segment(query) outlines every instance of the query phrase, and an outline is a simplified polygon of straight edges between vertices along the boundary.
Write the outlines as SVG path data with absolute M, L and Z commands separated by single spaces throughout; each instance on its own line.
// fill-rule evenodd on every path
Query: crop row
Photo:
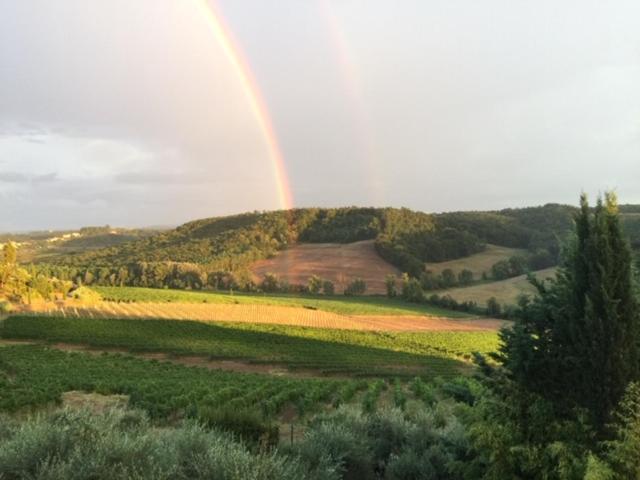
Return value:
M 363 332 L 343 330 L 315 329 L 274 325 L 230 324 L 214 324 L 186 321 L 129 319 L 61 318 L 28 316 L 6 318 L 0 333 L 4 338 L 33 339 L 91 345 L 95 347 L 117 347 L 131 350 L 163 352 L 187 355 L 203 355 L 216 358 L 233 358 L 259 362 L 281 363 L 293 368 L 319 369 L 327 373 L 376 376 L 402 370 L 406 375 L 428 377 L 457 375 L 464 364 L 460 359 L 474 351 L 486 353 L 496 350 L 498 340 L 495 332 L 438 332 L 404 333 Z
M 410 303 L 398 298 L 391 299 L 383 297 L 373 296 L 350 297 L 338 296 L 322 297 L 306 295 L 227 293 L 144 288 L 136 287 L 93 287 L 105 300 L 116 302 L 163 302 L 265 305 L 304 307 L 345 315 L 431 315 L 435 316 L 461 318 L 469 315 L 432 306 Z
M 60 401 L 62 393 L 75 390 L 105 394 L 127 394 L 132 405 L 147 410 L 153 417 L 165 417 L 172 414 L 197 410 L 204 407 L 259 410 L 266 416 L 275 416 L 286 404 L 292 404 L 306 411 L 320 404 L 340 401 L 340 395 L 352 388 L 358 388 L 356 382 L 345 380 L 279 378 L 267 375 L 231 373 L 150 360 L 144 360 L 121 354 L 105 354 L 97 356 L 84 353 L 68 352 L 31 345 L 0 347 L 0 410 L 13 411 Z

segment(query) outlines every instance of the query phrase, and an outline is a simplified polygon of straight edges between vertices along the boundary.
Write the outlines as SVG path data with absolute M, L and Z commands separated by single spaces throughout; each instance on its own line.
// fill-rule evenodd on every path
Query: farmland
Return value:
M 197 355 L 218 359 L 234 359 L 248 362 L 279 364 L 290 369 L 311 369 L 319 375 L 382 376 L 394 375 L 433 378 L 440 376 L 449 377 L 457 375 L 467 366 L 472 352 L 488 353 L 497 349 L 498 339 L 496 331 L 476 331 L 462 332 L 440 331 L 414 333 L 402 332 L 375 332 L 323 329 L 257 324 L 227 324 L 164 320 L 76 318 L 55 318 L 31 316 L 17 317 L 5 319 L 1 329 L 1 337 L 7 339 L 23 339 L 88 345 L 94 347 L 112 347 L 141 352 L 165 352 L 177 355 Z
M 483 273 L 490 274 L 492 266 L 499 261 L 506 260 L 513 256 L 521 255 L 526 255 L 527 251 L 522 249 L 511 248 L 493 245 L 487 245 L 484 251 L 465 257 L 459 259 L 435 263 L 428 263 L 426 268 L 437 274 L 439 274 L 446 269 L 450 269 L 456 274 L 466 269 L 472 272 L 476 280 L 482 278 Z
M 446 290 L 440 293 L 443 295 L 449 295 L 456 300 L 461 302 L 470 301 L 483 305 L 492 297 L 496 298 L 502 305 L 512 305 L 516 304 L 518 296 L 524 294 L 532 295 L 535 290 L 528 280 L 528 275 L 523 275 L 509 279 L 500 281 L 483 283 L 467 287 L 457 288 Z M 532 273 L 539 279 L 544 280 L 553 277 L 557 268 L 550 268 Z
M 323 402 L 338 401 L 343 392 L 364 387 L 350 384 L 355 382 L 340 380 L 294 379 L 248 374 L 236 374 L 220 371 L 211 371 L 195 367 L 186 367 L 166 362 L 143 360 L 124 355 L 106 354 L 98 356 L 79 353 L 70 353 L 38 346 L 0 346 L 0 410 L 17 411 L 58 402 L 64 392 L 76 390 L 106 394 L 123 394 L 128 396 L 130 405 L 146 410 L 152 417 L 166 417 L 175 412 L 197 412 L 198 408 L 225 406 L 238 409 L 254 408 L 268 416 L 273 416 L 279 413 L 287 403 L 293 403 L 308 410 Z
M 90 305 L 74 304 L 53 307 L 48 304 L 33 307 L 40 315 L 83 318 L 128 318 L 190 320 L 206 322 L 234 322 L 300 326 L 305 327 L 346 330 L 375 331 L 457 331 L 496 330 L 505 322 L 489 319 L 458 319 L 411 315 L 401 316 L 379 315 L 342 315 L 309 308 L 275 306 L 271 305 L 171 303 L 131 303 L 99 302 Z
M 311 276 L 315 275 L 333 282 L 338 292 L 342 292 L 352 278 L 361 278 L 367 283 L 367 293 L 382 294 L 386 291 L 384 281 L 386 275 L 391 274 L 399 276 L 401 272 L 395 267 L 381 258 L 375 250 L 373 240 L 342 244 L 328 243 L 306 244 L 296 245 L 280 252 L 270 259 L 260 260 L 252 265 L 251 270 L 257 283 L 267 274 L 272 273 L 288 283 L 305 285 Z
M 126 287 L 92 287 L 106 300 L 112 302 L 136 302 L 159 303 L 163 302 L 182 303 L 199 303 L 253 305 L 267 305 L 313 309 L 344 315 L 422 315 L 453 318 L 469 318 L 469 315 L 428 305 L 411 303 L 398 299 L 389 299 L 378 296 L 359 296 L 355 297 L 339 296 L 331 296 L 327 297 L 319 296 L 275 294 L 226 293 Z

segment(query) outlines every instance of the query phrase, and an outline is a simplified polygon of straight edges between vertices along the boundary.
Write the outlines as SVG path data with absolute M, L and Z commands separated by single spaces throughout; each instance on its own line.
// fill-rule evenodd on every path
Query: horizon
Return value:
M 546 203 L 517 206 L 505 206 L 501 208 L 487 210 L 481 209 L 451 210 L 429 211 L 400 206 L 347 205 L 326 207 L 325 206 L 294 207 L 287 209 L 257 210 L 249 210 L 234 212 L 218 215 L 213 215 L 187 219 L 174 224 L 156 225 L 135 224 L 131 225 L 115 224 L 103 224 L 99 223 L 78 225 L 67 228 L 60 228 L 56 227 L 29 229 L 16 231 L 0 230 L 0 235 L 20 235 L 50 232 L 52 233 L 57 232 L 76 231 L 86 228 L 100 228 L 107 227 L 115 229 L 136 230 L 172 230 L 189 223 L 197 221 L 218 218 L 232 217 L 246 214 L 257 213 L 265 213 L 303 209 L 362 208 L 384 209 L 388 208 L 397 209 L 402 209 L 406 208 L 413 211 L 423 213 L 430 215 L 437 215 L 451 213 L 465 213 L 498 212 L 505 210 L 514 210 L 532 208 L 540 208 L 550 205 L 556 205 L 573 207 L 578 208 L 578 202 L 572 203 L 555 202 L 551 201 Z M 623 202 L 619 203 L 619 207 L 640 206 L 640 202 L 636 203 Z M 596 197 L 587 196 L 591 200 L 600 197 Z
M 126 226 L 180 224 L 188 219 L 294 206 L 389 205 L 430 212 L 498 209 L 554 202 L 572 204 L 581 190 L 594 193 L 615 188 L 626 203 L 640 203 L 640 193 L 633 180 L 640 175 L 640 34 L 633 20 L 640 14 L 640 5 L 626 0 L 603 6 L 596 2 L 539 2 L 530 7 L 497 0 L 488 4 L 408 1 L 399 6 L 380 1 L 278 3 L 227 0 L 83 2 L 68 0 L 51 4 L 30 0 L 0 6 L 0 64 L 7 74 L 0 76 L 0 153 L 1 231 L 20 231 L 105 223 Z

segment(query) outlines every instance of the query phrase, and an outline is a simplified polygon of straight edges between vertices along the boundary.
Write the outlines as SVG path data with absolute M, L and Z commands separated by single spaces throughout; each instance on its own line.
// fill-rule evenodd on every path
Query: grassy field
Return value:
M 0 346 L 0 411 L 17 411 L 59 402 L 63 393 L 71 391 L 97 392 L 105 395 L 122 394 L 129 396 L 129 404 L 146 410 L 154 417 L 165 417 L 177 413 L 196 412 L 203 407 L 224 407 L 238 410 L 254 409 L 266 416 L 275 416 L 288 404 L 295 404 L 300 409 L 309 410 L 322 403 L 339 401 L 364 385 L 347 380 L 277 378 L 264 375 L 230 373 L 149 360 L 144 360 L 121 354 L 92 355 L 87 353 L 67 352 L 34 345 Z
M 360 296 L 356 297 L 334 296 L 325 298 L 317 296 L 301 296 L 281 294 L 250 294 L 242 293 L 226 294 L 214 292 L 207 292 L 127 287 L 91 287 L 96 291 L 107 301 L 124 302 L 154 302 L 206 303 L 229 304 L 266 305 L 301 307 L 309 308 L 346 315 L 422 315 L 455 318 L 467 318 L 471 315 L 426 305 L 413 304 L 399 299 L 390 299 L 379 296 Z
M 447 269 L 453 270 L 456 274 L 465 269 L 472 271 L 474 275 L 474 280 L 480 280 L 484 271 L 490 276 L 492 266 L 499 261 L 508 259 L 513 256 L 527 254 L 526 250 L 510 248 L 492 245 L 487 245 L 484 251 L 464 258 L 443 262 L 427 264 L 426 268 L 438 274 Z
M 487 300 L 494 296 L 501 304 L 515 304 L 519 295 L 524 294 L 534 294 L 534 289 L 529 282 L 527 275 L 523 275 L 502 281 L 483 283 L 467 287 L 450 289 L 438 293 L 442 295 L 449 295 L 459 302 L 470 301 L 476 302 L 480 305 L 486 305 Z M 535 277 L 542 280 L 555 276 L 556 267 L 534 272 Z
M 353 376 L 368 376 L 409 375 L 427 378 L 456 376 L 461 372 L 473 352 L 487 353 L 496 349 L 498 344 L 498 334 L 492 331 L 472 332 L 423 332 L 419 333 L 379 332 L 320 329 L 274 325 L 230 324 L 214 324 L 189 321 L 79 318 L 59 318 L 28 316 L 15 316 L 5 320 L 0 330 L 0 335 L 6 339 L 26 339 L 50 342 L 62 342 L 89 345 L 95 347 L 116 347 L 136 351 L 166 352 L 181 355 L 199 355 L 221 359 L 239 359 L 251 362 L 276 363 L 295 369 L 312 369 L 320 374 L 337 374 Z

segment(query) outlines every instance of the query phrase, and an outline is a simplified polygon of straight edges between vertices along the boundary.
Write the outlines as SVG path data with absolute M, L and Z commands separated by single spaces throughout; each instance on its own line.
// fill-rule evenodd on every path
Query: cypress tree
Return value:
M 628 384 L 639 377 L 639 322 L 638 307 L 634 293 L 631 250 L 622 232 L 615 194 L 606 194 L 604 201 L 599 199 L 594 210 L 590 209 L 585 195 L 581 196 L 581 207 L 575 222 L 575 234 L 565 251 L 556 279 L 548 284 L 533 281 L 538 293 L 532 301 L 523 300 L 520 305 L 519 318 L 515 327 L 502 332 L 503 347 L 496 357 L 505 367 L 510 377 L 521 386 L 550 400 L 557 406 L 559 414 L 567 413 L 577 406 L 587 409 L 598 432 L 603 432 L 611 412 L 622 396 Z

